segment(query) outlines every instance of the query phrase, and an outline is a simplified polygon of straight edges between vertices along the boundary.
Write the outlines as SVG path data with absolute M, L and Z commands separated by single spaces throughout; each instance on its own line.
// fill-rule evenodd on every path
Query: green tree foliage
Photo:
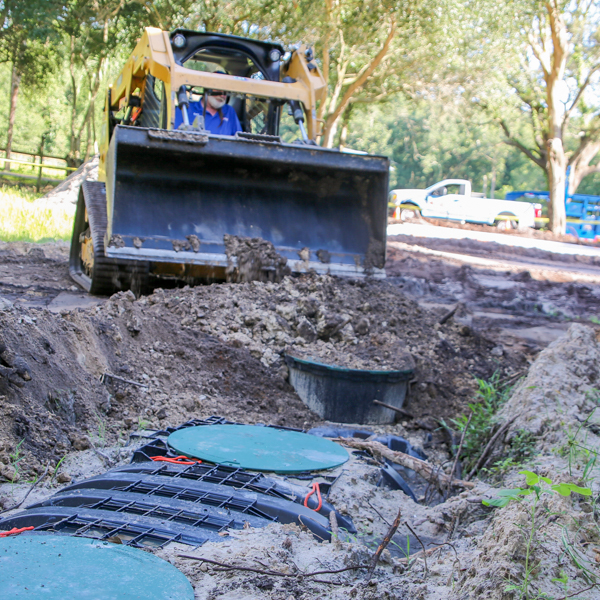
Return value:
M 317 117 L 323 120 L 322 145 L 329 147 L 336 145 L 341 124 L 348 121 L 352 105 L 358 103 L 364 104 L 376 102 L 404 90 L 413 89 L 426 73 L 431 74 L 442 69 L 442 54 L 438 49 L 441 41 L 438 35 L 440 21 L 435 18 L 440 3 L 429 0 L 418 2 L 410 0 L 299 0 L 290 7 L 286 2 L 278 5 L 268 3 L 258 20 L 262 27 L 262 33 L 280 39 L 288 44 L 303 42 L 314 47 L 324 77 L 328 83 L 328 94 L 325 102 L 319 107 Z
M 106 74 L 106 67 L 109 57 L 115 55 L 120 48 L 130 46 L 140 30 L 140 7 L 135 3 L 126 3 L 122 0 L 71 0 L 65 3 L 65 10 L 59 26 L 64 40 L 64 53 L 63 60 L 67 63 L 70 77 L 70 128 L 68 162 L 73 166 L 81 161 L 81 141 L 83 133 L 87 128 L 87 143 L 85 158 L 89 157 L 95 137 L 94 116 L 96 99 L 100 89 L 100 84 Z
M 281 41 L 289 49 L 305 43 L 312 47 L 328 84 L 327 100 L 317 110 L 323 125 L 322 145 L 346 146 L 392 157 L 392 186 L 422 187 L 449 176 L 473 180 L 474 188 L 498 196 L 511 189 L 544 189 L 544 172 L 539 161 L 549 138 L 543 135 L 547 112 L 542 71 L 528 34 L 536 23 L 542 32 L 546 17 L 534 17 L 546 6 L 559 0 L 511 0 L 500 5 L 487 0 L 468 4 L 453 0 L 296 0 L 292 3 L 269 0 L 0 0 L 0 80 L 0 100 L 9 110 L 7 119 L 0 122 L 0 135 L 7 135 L 14 122 L 16 146 L 36 151 L 44 134 L 45 152 L 65 155 L 75 165 L 93 151 L 108 84 L 118 73 L 145 26 L 152 25 L 168 30 L 180 27 Z M 566 19 L 573 45 L 563 80 L 572 94 L 564 140 L 568 160 L 585 163 L 581 142 L 597 138 L 596 86 L 600 67 L 594 64 L 598 35 L 594 25 L 598 10 L 590 0 L 587 14 L 581 1 L 559 5 L 564 15 L 577 6 L 582 17 Z M 581 191 L 595 192 L 593 174 L 581 183 Z M 17 111 L 14 75 L 25 92 Z M 597 170 L 592 158 L 585 168 Z
M 566 224 L 564 201 L 566 184 L 566 168 L 570 167 L 569 192 L 575 192 L 584 178 L 600 171 L 597 155 L 600 150 L 600 9 L 594 0 L 515 0 L 500 4 L 483 0 L 471 13 L 471 22 L 478 25 L 480 39 L 495 39 L 494 52 L 489 55 L 491 71 L 494 65 L 500 65 L 495 84 L 491 88 L 474 94 L 476 99 L 500 124 L 508 143 L 520 151 L 546 174 L 551 200 L 549 208 L 550 228 L 557 233 L 564 233 Z M 528 124 L 526 128 L 515 132 L 515 122 Z M 484 46 L 476 38 L 470 48 Z
M 488 196 L 503 197 L 506 192 L 521 189 L 544 189 L 545 182 L 543 174 L 517 150 L 503 143 L 503 136 L 493 121 L 484 117 L 481 113 L 467 114 L 459 98 L 454 106 L 450 101 L 441 102 L 435 97 L 411 101 L 399 95 L 385 102 L 375 105 L 359 105 L 353 110 L 346 141 L 347 147 L 372 153 L 388 155 L 393 163 L 389 186 L 403 188 L 424 188 L 444 178 L 464 178 L 472 181 L 475 190 L 483 192 Z
M 11 78 L 9 96 L 9 107 L 7 133 L 6 156 L 10 159 L 17 104 L 20 88 L 22 83 L 31 89 L 36 89 L 43 85 L 54 71 L 58 63 L 54 42 L 58 39 L 54 21 L 60 14 L 62 10 L 61 4 L 54 0 L 3 0 L 0 4 L 0 61 L 11 65 Z M 5 167 L 10 170 L 10 163 Z

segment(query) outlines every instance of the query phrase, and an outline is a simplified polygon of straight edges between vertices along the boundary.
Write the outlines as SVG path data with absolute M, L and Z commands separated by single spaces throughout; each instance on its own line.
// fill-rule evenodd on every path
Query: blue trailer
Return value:
M 569 194 L 566 199 L 566 209 L 567 223 L 566 232 L 578 238 L 594 241 L 600 241 L 600 196 L 581 194 Z M 507 193 L 505 199 L 508 200 L 517 200 L 522 198 L 530 202 L 536 199 L 545 201 L 546 207 L 549 200 L 549 192 L 537 191 L 517 191 Z M 547 222 L 547 219 L 536 219 L 536 223 L 542 223 Z

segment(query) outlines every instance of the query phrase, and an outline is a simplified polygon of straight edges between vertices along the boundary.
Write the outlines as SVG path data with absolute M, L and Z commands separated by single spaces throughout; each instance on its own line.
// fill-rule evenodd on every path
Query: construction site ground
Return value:
M 415 369 L 403 415 L 396 424 L 371 429 L 402 436 L 426 452 L 431 462 L 448 472 L 453 462 L 440 421 L 451 425 L 477 401 L 477 379 L 514 382 L 513 395 L 497 418 L 510 423 L 497 450 L 499 459 L 516 434 L 527 430 L 536 440 L 530 462 L 475 480 L 475 487 L 414 502 L 402 492 L 376 486 L 379 470 L 376 462 L 353 458 L 329 495 L 334 506 L 354 519 L 359 534 L 350 540 L 321 543 L 295 526 L 278 525 L 232 532 L 219 544 L 207 543 L 193 553 L 225 563 L 299 575 L 286 577 L 239 570 L 220 570 L 177 555 L 190 549 L 169 547 L 157 553 L 179 567 L 193 584 L 197 598 L 409 598 L 433 600 L 452 598 L 517 598 L 517 592 L 506 591 L 506 580 L 522 581 L 529 512 L 524 503 L 512 503 L 500 510 L 483 507 L 480 500 L 493 495 L 492 487 L 524 485 L 518 470 L 529 468 L 558 481 L 581 482 L 586 456 L 570 457 L 568 437 L 584 422 L 587 453 L 600 448 L 595 408 L 600 400 L 600 257 L 571 255 L 476 240 L 420 236 L 414 226 L 404 234 L 401 225 L 388 240 L 387 280 L 348 280 L 310 274 L 285 278 L 279 283 L 216 284 L 192 288 L 160 289 L 139 298 L 128 292 L 101 299 L 84 294 L 68 277 L 68 243 L 0 243 L 0 481 L 0 510 L 15 506 L 43 474 L 25 504 L 46 497 L 70 481 L 94 475 L 128 461 L 142 431 L 179 425 L 191 419 L 218 415 L 242 423 L 267 423 L 307 429 L 324 423 L 305 406 L 289 384 L 285 353 L 356 367 L 390 369 L 410 363 Z M 579 598 L 598 598 L 598 590 L 564 550 L 564 535 L 575 540 L 577 550 L 597 572 L 599 551 L 598 515 L 585 496 L 562 497 L 549 495 L 538 523 L 540 541 L 535 551 L 534 589 L 557 599 L 590 586 Z M 361 569 L 315 578 L 300 573 L 367 564 L 400 508 L 403 523 L 368 584 Z M 411 554 L 429 547 L 412 559 L 402 557 L 408 535 Z M 587 481 L 597 497 L 599 483 Z M 565 572 L 569 585 L 555 581 Z

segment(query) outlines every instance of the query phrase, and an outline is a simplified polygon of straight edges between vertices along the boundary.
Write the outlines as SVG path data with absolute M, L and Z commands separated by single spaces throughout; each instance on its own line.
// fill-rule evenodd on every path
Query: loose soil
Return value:
M 536 439 L 544 439 L 534 466 L 556 480 L 564 476 L 568 464 L 555 454 L 566 442 L 549 424 L 563 421 L 565 430 L 588 418 L 598 386 L 596 325 L 600 295 L 600 267 L 579 261 L 551 265 L 547 257 L 523 250 L 509 257 L 476 243 L 458 248 L 397 237 L 389 242 L 386 280 L 346 280 L 317 275 L 283 276 L 280 282 L 252 282 L 163 290 L 136 299 L 132 293 L 119 293 L 108 299 L 86 297 L 68 278 L 68 244 L 0 244 L 0 475 L 11 482 L 0 487 L 0 498 L 6 507 L 25 493 L 27 480 L 48 470 L 56 477 L 52 483 L 45 479 L 29 500 L 49 495 L 58 481 L 88 476 L 130 459 L 129 435 L 216 414 L 244 423 L 267 423 L 306 428 L 323 423 L 303 405 L 289 384 L 283 356 L 288 353 L 358 368 L 396 369 L 410 359 L 416 370 L 406 409 L 414 417 L 377 430 L 402 435 L 448 471 L 453 463 L 438 424 L 467 413 L 476 396 L 476 378 L 489 380 L 495 372 L 504 381 L 528 375 L 511 400 L 512 410 L 547 416 L 530 429 Z M 404 524 L 369 586 L 351 570 L 339 576 L 334 585 L 242 572 L 220 572 L 175 555 L 180 549 L 165 549 L 160 554 L 180 567 L 194 584 L 198 598 L 436 598 L 511 598 L 503 592 L 503 576 L 522 577 L 524 548 L 516 525 L 527 523 L 527 512 L 518 504 L 495 512 L 481 506 L 480 498 L 492 494 L 486 482 L 435 506 L 415 503 L 401 492 L 378 486 L 379 464 L 354 457 L 329 497 L 339 510 L 352 516 L 360 533 L 355 541 L 321 544 L 296 527 L 278 525 L 232 533 L 220 544 L 206 544 L 196 554 L 235 564 L 250 563 L 257 568 L 314 570 L 364 564 L 401 507 L 403 517 L 417 533 L 417 539 Z M 579 571 L 559 558 L 562 527 L 575 538 L 575 518 L 584 525 L 586 544 L 577 550 L 589 554 L 598 542 L 584 498 L 549 501 L 548 509 L 564 511 L 565 517 L 542 523 L 550 541 L 538 553 L 546 583 L 539 588 L 559 596 L 551 579 L 567 569 L 574 592 L 585 587 Z M 409 566 L 398 557 L 408 535 L 412 550 L 426 544 L 450 543 L 427 560 L 418 558 Z M 505 445 L 531 421 L 526 419 L 506 432 Z M 509 470 L 502 485 L 522 484 L 521 477 Z M 578 464 L 571 470 L 576 481 L 583 467 Z M 568 383 L 557 387 L 552 372 Z M 477 265 L 478 255 L 493 262 Z

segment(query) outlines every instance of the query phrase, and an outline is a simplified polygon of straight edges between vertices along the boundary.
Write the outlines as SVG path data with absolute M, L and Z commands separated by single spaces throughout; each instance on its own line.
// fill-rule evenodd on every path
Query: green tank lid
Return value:
M 143 550 L 113 543 L 78 537 L 37 534 L 22 534 L 14 537 L 0 538 L 0 598 L 12 599 L 77 600 L 194 600 L 194 593 L 191 585 L 182 573 L 169 563 Z
M 350 456 L 345 449 L 332 441 L 303 433 L 261 426 L 243 425 L 212 425 L 185 428 L 174 432 L 168 436 L 168 444 L 176 453 L 218 464 L 258 471 L 281 473 L 293 473 L 334 468 L 346 462 Z

